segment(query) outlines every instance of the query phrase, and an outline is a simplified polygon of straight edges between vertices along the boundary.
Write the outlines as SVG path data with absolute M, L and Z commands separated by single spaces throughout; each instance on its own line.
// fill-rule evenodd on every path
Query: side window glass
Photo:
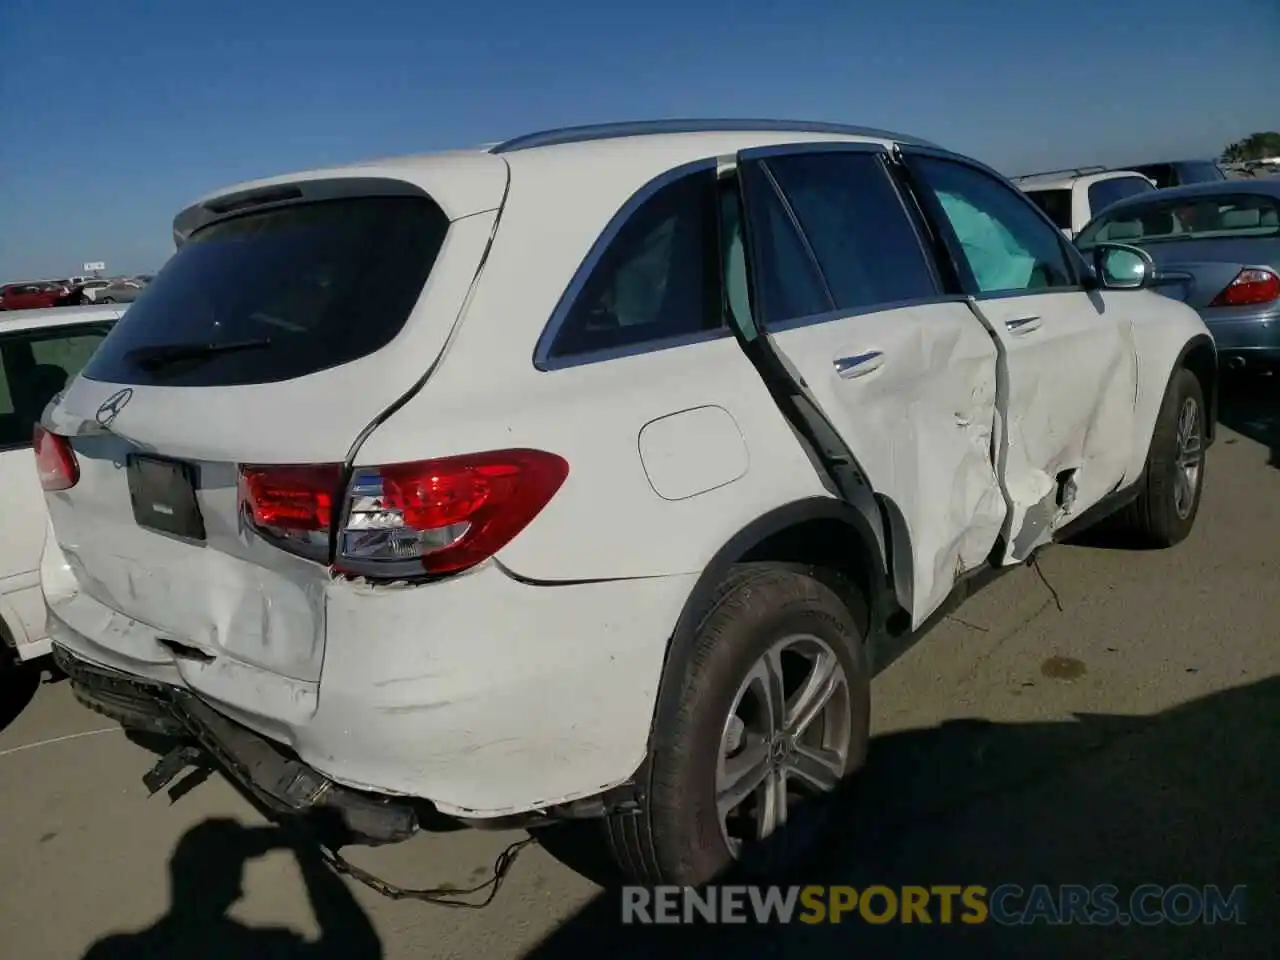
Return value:
M 1042 219 L 1023 195 L 982 171 L 963 164 L 930 157 L 916 157 L 912 163 L 928 191 L 936 198 L 958 241 L 959 252 L 972 275 L 978 292 L 987 293 L 1043 290 L 1073 286 L 1077 281 L 1065 254 L 1060 233 Z
M 1156 190 L 1147 180 L 1135 177 L 1123 177 L 1097 181 L 1088 187 L 1091 214 L 1096 215 L 1114 203 L 1131 196 Z
M 789 320 L 830 312 L 834 306 L 816 266 L 772 182 L 760 163 L 746 163 L 740 169 L 749 217 L 749 233 L 754 247 L 753 256 L 757 269 L 755 275 L 757 297 L 756 319 L 767 327 Z
M 1060 230 L 1071 230 L 1072 208 L 1072 190 L 1050 189 L 1046 190 L 1025 191 L 1026 196 L 1042 210 Z
M 35 424 L 49 402 L 70 383 L 85 365 L 109 331 L 109 326 L 79 327 L 70 329 L 33 331 L 0 339 L 0 448 L 12 448 L 29 445 Z
M 940 289 L 913 225 L 880 158 L 867 152 L 798 153 L 766 161 L 788 201 L 811 245 L 837 309 L 850 310 L 936 296 Z
M 610 243 L 572 305 L 550 349 L 549 357 L 558 358 L 641 344 L 722 327 L 716 224 L 717 208 L 714 170 L 686 176 L 657 190 L 634 211 Z
M 721 253 L 726 305 L 730 320 L 747 341 L 754 340 L 759 334 L 751 308 L 741 200 L 736 177 L 724 177 L 719 182 Z
M 49 337 L 32 341 L 31 346 L 35 366 L 51 366 L 56 367 L 67 375 L 68 381 L 79 373 L 107 334 L 104 329 L 86 332 L 78 332 L 67 336 Z
M 8 429 L 4 426 L 7 422 L 6 418 L 15 414 L 15 409 L 5 361 L 8 340 L 0 337 L 0 447 L 8 443 Z

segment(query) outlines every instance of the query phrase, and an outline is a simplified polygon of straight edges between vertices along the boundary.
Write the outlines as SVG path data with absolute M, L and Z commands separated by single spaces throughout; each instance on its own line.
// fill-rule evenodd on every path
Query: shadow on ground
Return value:
M 964 721 L 876 738 L 867 771 L 842 801 L 841 834 L 803 882 L 850 886 L 957 885 L 1116 884 L 1123 898 L 1139 884 L 1248 885 L 1246 925 L 1021 926 L 943 924 L 935 907 L 932 925 L 870 925 L 857 918 L 835 925 L 656 927 L 623 926 L 619 894 L 605 892 L 526 955 L 525 960 L 579 956 L 691 958 L 868 956 L 875 957 L 1108 957 L 1214 958 L 1280 956 L 1280 930 L 1274 912 L 1280 856 L 1280 778 L 1275 777 L 1275 744 L 1280 741 L 1280 677 L 1188 703 L 1153 717 L 1078 716 L 1075 721 L 1017 724 Z
M 41 670 L 31 664 L 8 663 L 0 663 L 0 731 L 6 729 L 23 711 L 32 700 L 41 683 Z M 0 656 L 8 656 L 6 651 L 0 650 Z
M 324 864 L 314 846 L 288 830 L 275 826 L 246 827 L 231 819 L 210 819 L 192 828 L 181 838 L 169 862 L 171 901 L 169 911 L 146 930 L 113 934 L 97 942 L 85 953 L 85 960 L 131 960 L 135 958 L 165 957 L 272 960 L 279 958 L 334 958 L 338 960 L 362 960 L 382 957 L 382 947 L 373 926 L 344 883 Z M 278 849 L 291 849 L 297 861 L 314 915 L 321 930 L 320 940 L 310 941 L 289 928 L 250 927 L 226 914 L 242 895 L 242 875 L 247 862 Z
M 1270 466 L 1280 468 L 1280 370 L 1264 373 L 1247 372 L 1224 375 L 1219 414 L 1220 422 L 1235 431 L 1268 448 Z

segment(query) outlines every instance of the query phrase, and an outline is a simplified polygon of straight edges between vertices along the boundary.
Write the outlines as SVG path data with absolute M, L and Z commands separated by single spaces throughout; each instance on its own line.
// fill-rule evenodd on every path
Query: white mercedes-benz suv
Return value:
M 871 677 L 932 618 L 990 573 L 1029 562 L 1039 549 L 1110 513 L 1157 546 L 1181 542 L 1196 519 L 1217 393 L 1215 343 L 1193 309 L 1155 293 L 1152 261 L 1134 247 L 1099 243 L 1088 263 L 1022 192 L 986 166 L 914 138 L 848 126 L 770 121 L 670 122 L 552 130 L 477 149 L 280 176 L 216 192 L 175 217 L 176 253 L 40 422 L 35 445 L 52 523 L 41 572 L 55 654 L 84 702 L 124 722 L 185 737 L 275 811 L 324 814 L 360 843 L 397 841 L 440 815 L 480 826 L 598 817 L 618 863 L 637 881 L 697 884 L 791 836 L 773 867 L 803 853 L 835 787 L 865 763 Z

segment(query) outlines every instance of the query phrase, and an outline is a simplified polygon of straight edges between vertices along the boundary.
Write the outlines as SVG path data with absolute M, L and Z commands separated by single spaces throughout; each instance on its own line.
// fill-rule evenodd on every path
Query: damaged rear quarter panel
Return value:
M 313 720 L 295 734 L 301 758 L 344 785 L 427 798 L 447 813 L 477 817 L 499 816 L 591 795 L 629 778 L 644 757 L 667 641 L 695 577 L 677 576 L 540 587 L 513 580 L 491 561 L 469 573 L 435 584 L 387 586 L 334 579 L 326 592 L 329 632 L 319 706 Z

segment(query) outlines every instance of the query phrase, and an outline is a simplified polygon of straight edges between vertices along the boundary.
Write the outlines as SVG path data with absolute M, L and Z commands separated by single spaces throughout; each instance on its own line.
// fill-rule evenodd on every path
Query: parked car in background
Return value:
M 98 291 L 94 298 L 94 302 L 99 304 L 128 303 L 137 298 L 145 287 L 145 283 L 132 278 L 113 280 Z
M 1154 191 L 1156 187 L 1154 182 L 1140 173 L 1093 167 L 1024 175 L 1014 178 L 1013 182 L 1036 203 L 1070 240 L 1091 219 L 1105 208 L 1123 198 Z
M 14 312 L 0 321 L 0 491 L 4 492 L 0 504 L 0 670 L 43 655 L 49 651 L 43 599 L 39 587 L 39 566 L 48 520 L 33 451 L 33 430 L 44 408 L 77 374 L 124 310 L 120 308 L 64 308 Z
M 490 828 L 592 817 L 633 882 L 699 884 L 737 861 L 785 870 L 822 837 L 824 799 L 867 760 L 871 674 L 978 575 L 1030 563 L 1039 549 L 1124 506 L 1131 531 L 1156 547 L 1180 543 L 1196 523 L 1218 371 L 1212 339 L 1193 309 L 1150 292 L 1150 262 L 1134 247 L 1099 246 L 1092 270 L 1027 196 L 987 166 L 912 137 L 852 127 L 772 121 L 676 121 L 545 131 L 482 149 L 295 174 L 232 187 L 198 201 L 174 218 L 176 253 L 41 422 L 36 446 L 52 521 L 41 576 L 56 657 L 80 698 L 113 717 L 204 743 L 240 781 L 281 811 L 326 816 L 368 843 L 406 840 L 423 811 Z
M 1084 228 L 1076 243 L 1086 255 L 1101 243 L 1118 242 L 1142 248 L 1152 257 L 1161 275 L 1160 291 L 1197 309 L 1214 335 L 1220 355 L 1230 366 L 1280 361 L 1280 179 L 1227 180 L 1165 190 L 1117 203 Z
M 74 287 L 72 292 L 77 298 L 77 302 L 82 305 L 95 303 L 103 290 L 110 286 L 110 281 L 102 279 L 88 279 L 82 281 Z
M 62 305 L 70 295 L 70 288 L 60 283 L 43 281 L 37 282 L 10 284 L 0 289 L 0 310 L 10 311 L 47 308 Z
M 1226 174 L 1215 160 L 1182 160 L 1180 161 L 1165 161 L 1126 166 L 1124 169 L 1138 172 L 1149 178 L 1161 189 L 1198 183 L 1212 183 L 1227 180 Z

